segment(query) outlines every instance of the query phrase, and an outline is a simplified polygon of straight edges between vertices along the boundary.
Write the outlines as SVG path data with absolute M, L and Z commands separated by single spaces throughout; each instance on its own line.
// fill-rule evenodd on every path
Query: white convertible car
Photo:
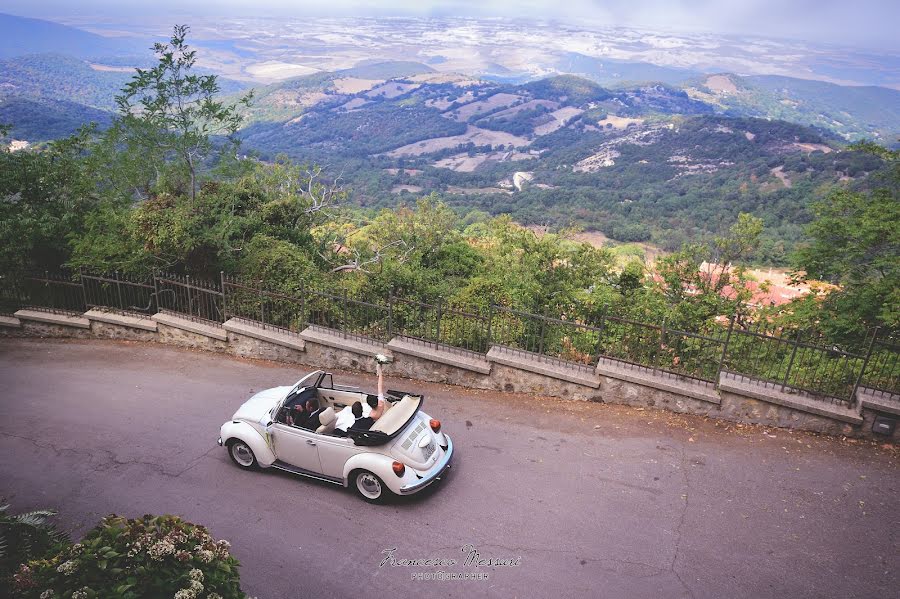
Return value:
M 358 401 L 364 404 L 369 394 L 352 387 L 336 386 L 330 373 L 315 371 L 291 386 L 278 387 L 259 392 L 246 401 L 221 428 L 218 444 L 226 448 L 233 461 L 243 469 L 271 467 L 353 488 L 367 501 L 378 502 L 393 494 L 406 495 L 418 492 L 440 478 L 450 467 L 453 449 L 450 437 L 442 432 L 440 422 L 421 411 L 423 396 L 387 390 L 385 411 L 368 430 L 349 430 L 346 437 L 335 433 L 336 413 Z M 311 399 L 319 401 L 318 427 L 314 430 L 292 425 L 288 416 L 296 405 L 304 404 Z

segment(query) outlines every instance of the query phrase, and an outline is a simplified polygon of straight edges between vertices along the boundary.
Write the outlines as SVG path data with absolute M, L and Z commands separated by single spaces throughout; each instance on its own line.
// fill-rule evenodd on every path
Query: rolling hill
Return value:
M 829 130 L 849 140 L 872 139 L 890 146 L 898 144 L 900 136 L 900 91 L 884 87 L 868 86 L 843 86 L 825 82 L 777 76 L 759 76 L 741 77 L 726 73 L 694 79 L 684 85 L 691 97 L 715 106 L 718 111 L 735 116 L 752 116 L 785 120 Z
M 30 54 L 51 53 L 63 54 L 85 59 L 101 59 L 107 57 L 146 56 L 151 42 L 138 38 L 107 38 L 75 28 L 44 20 L 28 18 L 0 13 L 0 59 Z
M 879 160 L 842 149 L 845 140 L 830 131 L 779 120 L 743 117 L 675 86 L 658 84 L 606 89 L 595 82 L 572 76 L 560 76 L 518 85 L 493 83 L 463 78 L 439 80 L 421 75 L 383 80 L 315 75 L 269 87 L 253 111 L 255 123 L 243 131 L 245 146 L 268 158 L 283 152 L 300 161 L 325 163 L 351 183 L 354 200 L 363 206 L 388 207 L 400 200 L 435 191 L 461 211 L 476 209 L 494 214 L 509 213 L 525 224 L 559 225 L 578 224 L 623 242 L 650 241 L 668 250 L 723 229 L 743 211 L 757 214 L 767 222 L 767 236 L 760 259 L 783 264 L 809 216 L 808 205 L 833 185 L 865 186 L 867 174 L 880 168 Z M 278 121 L 263 117 L 280 112 Z
M 65 136 L 75 131 L 80 124 L 93 121 L 104 127 L 109 122 L 116 109 L 115 98 L 133 75 L 132 69 L 125 67 L 114 69 L 99 66 L 80 58 L 59 54 L 33 54 L 0 59 L 0 122 L 13 124 L 13 138 L 33 142 L 46 141 Z M 238 92 L 246 86 L 242 83 L 220 78 L 219 83 L 224 93 Z

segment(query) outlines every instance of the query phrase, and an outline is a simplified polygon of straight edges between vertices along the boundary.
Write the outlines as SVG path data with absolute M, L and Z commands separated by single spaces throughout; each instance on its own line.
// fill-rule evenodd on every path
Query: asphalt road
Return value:
M 215 443 L 219 427 L 251 392 L 300 379 L 303 369 L 145 344 L 97 341 L 78 342 L 0 339 L 0 490 L 17 510 L 50 506 L 60 510 L 59 522 L 78 537 L 106 514 L 172 513 L 208 526 L 215 537 L 228 539 L 241 563 L 243 589 L 261 599 L 352 597 L 704 597 L 753 598 L 890 597 L 898 591 L 900 492 L 897 448 L 752 427 L 740 427 L 657 411 L 485 392 L 387 378 L 390 386 L 422 390 L 426 411 L 442 420 L 458 451 L 448 478 L 423 495 L 373 507 L 341 488 L 280 472 L 241 472 Z M 397 559 L 453 558 L 460 562 L 446 569 L 379 565 L 390 547 Z M 464 567 L 466 544 L 472 544 L 483 558 L 521 558 L 516 567 Z M 488 573 L 488 580 L 414 581 L 416 572 Z M 346 373 L 334 377 L 349 384 L 374 385 L 374 377 Z

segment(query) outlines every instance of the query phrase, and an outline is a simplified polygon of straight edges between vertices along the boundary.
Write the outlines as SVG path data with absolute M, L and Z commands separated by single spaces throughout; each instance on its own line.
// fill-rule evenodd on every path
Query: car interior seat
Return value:
M 316 429 L 316 433 L 321 434 L 332 434 L 335 428 L 337 417 L 333 408 L 329 406 L 327 409 L 323 410 L 319 416 L 320 426 Z

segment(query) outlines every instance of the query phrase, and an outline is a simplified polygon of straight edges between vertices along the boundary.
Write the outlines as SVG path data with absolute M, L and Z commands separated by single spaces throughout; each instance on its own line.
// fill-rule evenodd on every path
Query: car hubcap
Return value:
M 251 466 L 253 462 L 253 456 L 252 452 L 248 446 L 242 443 L 235 443 L 232 447 L 232 454 L 236 461 L 241 465 L 247 467 Z
M 368 472 L 357 477 L 357 484 L 358 488 L 363 495 L 371 499 L 377 499 L 381 494 L 381 485 L 378 479 L 373 475 Z

